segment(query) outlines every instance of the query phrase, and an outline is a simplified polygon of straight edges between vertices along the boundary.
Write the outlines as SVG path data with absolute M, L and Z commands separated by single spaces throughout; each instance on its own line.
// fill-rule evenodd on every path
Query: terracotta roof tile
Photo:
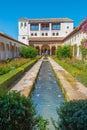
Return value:
M 6 34 L 2 32 L 0 32 L 0 36 L 2 36 L 10 40 L 14 40 L 13 41 L 23 45 L 28 46 L 23 43 L 17 40 Z
M 48 18 L 36 19 L 32 19 L 22 18 L 18 20 L 21 21 L 29 21 L 29 23 L 39 23 L 37 22 L 41 23 L 45 23 L 49 22 L 53 23 L 58 22 L 73 22 L 73 20 L 68 18 Z

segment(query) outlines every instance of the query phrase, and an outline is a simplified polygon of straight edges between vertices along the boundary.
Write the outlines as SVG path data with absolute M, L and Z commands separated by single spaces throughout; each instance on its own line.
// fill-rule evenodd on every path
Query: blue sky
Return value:
M 18 19 L 25 17 L 30 18 L 63 18 L 67 17 L 73 19 L 74 21 L 74 26 L 76 26 L 85 18 L 87 18 L 87 0 L 1 0 L 0 3 L 0 32 L 3 32 L 17 39 L 18 35 Z

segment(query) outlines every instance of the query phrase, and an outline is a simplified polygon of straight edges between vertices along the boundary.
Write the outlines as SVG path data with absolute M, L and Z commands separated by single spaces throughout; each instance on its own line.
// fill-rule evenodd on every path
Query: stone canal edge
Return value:
M 55 73 L 59 83 L 60 83 L 60 85 L 65 96 L 67 101 L 74 100 L 87 99 L 87 88 L 82 84 L 72 77 L 70 73 L 69 73 L 64 69 L 57 63 L 52 59 L 49 57 L 48 56 L 48 61 L 49 61 L 53 69 L 54 73 Z M 19 81 L 20 82 L 18 82 L 9 90 L 11 91 L 15 91 L 19 92 L 23 95 L 27 97 L 29 96 L 32 90 L 36 79 L 39 72 L 41 66 L 44 59 L 45 58 L 41 58 L 37 63 L 35 63 L 33 67 L 28 71 L 26 73 Z
M 16 83 L 10 90 L 11 91 L 16 91 L 21 93 L 21 95 L 23 95 L 27 97 L 29 96 L 32 90 L 36 79 L 40 69 L 43 59 L 42 57 L 41 59 L 34 64 L 31 69 L 27 71 L 25 75 L 19 80 L 20 81 Z
M 51 58 L 47 58 L 49 59 L 49 63 L 50 62 L 54 72 L 55 73 L 57 78 L 59 82 L 63 92 L 65 96 L 67 101 L 74 100 L 87 99 L 87 89 L 84 85 L 79 82 L 69 73 L 57 63 L 52 59 Z

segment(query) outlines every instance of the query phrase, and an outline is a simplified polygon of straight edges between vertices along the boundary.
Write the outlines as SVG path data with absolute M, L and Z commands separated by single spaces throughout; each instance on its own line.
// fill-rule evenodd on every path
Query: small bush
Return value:
M 36 116 L 35 108 L 32 101 L 30 97 L 26 98 L 26 97 L 20 95 L 20 93 L 15 92 L 12 92 L 8 93 L 4 93 L 0 94 L 0 130 L 33 130 L 33 128 L 34 128 L 39 125 L 37 124 L 40 123 L 42 123 L 43 119 L 42 121 L 42 118 L 38 118 L 38 116 Z M 43 128 L 45 128 L 46 124 L 45 122 L 43 125 Z M 40 121 L 41 119 L 41 122 Z
M 37 56 L 38 52 L 36 48 L 30 47 L 21 47 L 20 50 L 20 54 L 22 57 L 29 58 L 35 58 Z
M 58 58 L 71 58 L 72 57 L 72 53 L 71 48 L 68 44 L 67 46 L 64 46 L 58 47 L 56 53 Z
M 58 130 L 87 130 L 87 100 L 80 100 L 78 101 L 72 101 L 64 103 L 61 105 L 60 110 L 59 108 L 57 112 L 59 117 L 58 120 L 59 118 L 57 125 L 55 126 L 57 129 Z

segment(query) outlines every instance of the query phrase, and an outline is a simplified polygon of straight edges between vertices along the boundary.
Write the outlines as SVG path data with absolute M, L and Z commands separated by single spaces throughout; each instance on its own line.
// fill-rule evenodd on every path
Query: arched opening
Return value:
M 50 55 L 50 49 L 49 45 L 43 45 L 41 49 L 41 53 L 42 55 L 47 54 L 45 55 Z
M 54 46 L 52 46 L 52 55 L 55 55 L 56 51 L 56 47 Z
M 6 57 L 9 57 L 9 46 L 10 45 L 6 44 Z
M 10 45 L 6 44 L 6 51 L 9 51 L 9 46 Z
M 0 43 L 0 51 L 4 51 L 4 44 L 2 43 Z
M 0 59 L 3 60 L 5 59 L 5 50 L 4 43 L 0 43 Z
M 15 57 L 14 56 L 14 47 L 11 43 L 10 46 L 10 48 L 11 58 Z
M 38 55 L 40 53 L 40 49 L 39 46 L 36 46 L 37 51 L 38 49 Z

